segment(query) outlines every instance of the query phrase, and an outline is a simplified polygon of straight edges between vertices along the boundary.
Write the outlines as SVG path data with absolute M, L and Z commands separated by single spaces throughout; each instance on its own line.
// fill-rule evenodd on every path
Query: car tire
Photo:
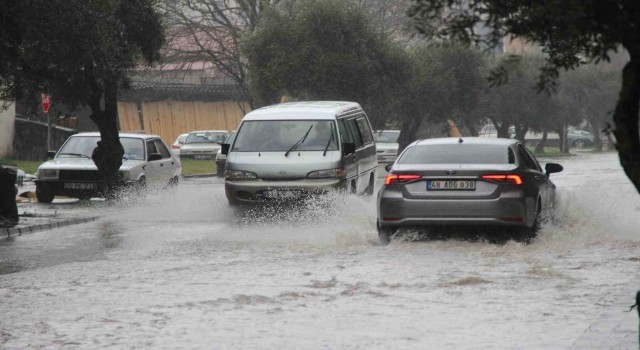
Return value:
M 540 228 L 541 214 L 541 204 L 538 200 L 536 207 L 536 214 L 533 223 L 531 227 L 522 227 L 517 231 L 515 239 L 516 241 L 524 243 L 531 243 L 537 236 L 538 232 Z
M 52 192 L 46 189 L 41 186 L 37 186 L 36 189 L 36 197 L 38 201 L 38 202 L 43 203 L 47 203 L 47 204 L 52 202 L 55 196 Z
M 138 181 L 135 186 L 136 192 L 141 195 L 146 195 L 147 191 L 147 186 L 146 179 L 143 175 Z
M 385 246 L 389 244 L 396 230 L 394 227 L 391 226 L 381 225 L 378 220 L 376 223 L 379 241 L 381 245 Z
M 170 179 L 168 184 L 168 188 L 172 189 L 177 187 L 179 183 L 179 178 L 176 176 Z
M 374 194 L 375 184 L 374 174 L 372 173 L 370 176 L 370 180 L 369 184 L 365 190 L 364 194 L 367 196 L 371 196 Z

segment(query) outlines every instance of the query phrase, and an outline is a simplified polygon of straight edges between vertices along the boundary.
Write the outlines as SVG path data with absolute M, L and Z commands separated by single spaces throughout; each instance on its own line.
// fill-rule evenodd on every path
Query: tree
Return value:
M 408 12 L 420 32 L 431 38 L 454 38 L 460 41 L 492 48 L 500 46 L 507 34 L 515 38 L 539 44 L 545 54 L 546 63 L 541 72 L 537 87 L 552 89 L 561 69 L 573 69 L 584 63 L 584 59 L 597 62 L 609 60 L 609 53 L 622 47 L 628 51 L 630 59 L 622 71 L 622 87 L 613 116 L 616 144 L 621 164 L 627 176 L 640 193 L 640 138 L 639 129 L 640 91 L 640 2 L 636 0 L 476 0 L 469 1 L 448 0 L 415 0 Z
M 426 120 L 433 123 L 445 122 L 449 119 L 455 120 L 467 126 L 471 133 L 476 132 L 473 127 L 480 118 L 480 114 L 471 112 L 477 107 L 479 94 L 483 86 L 483 81 L 481 77 L 481 68 L 484 64 L 483 59 L 478 51 L 451 43 L 436 45 L 425 43 L 420 43 L 412 46 L 408 49 L 410 60 L 410 72 L 409 77 L 400 87 L 402 93 L 400 99 L 399 108 L 401 112 L 401 134 L 398 141 L 401 150 L 416 139 L 418 131 Z
M 580 118 L 588 121 L 592 129 L 596 150 L 601 151 L 603 147 L 603 143 L 601 137 L 602 131 L 606 129 L 616 101 L 616 96 L 615 91 L 620 90 L 620 82 L 618 77 L 612 67 L 605 65 L 585 65 L 575 70 L 567 72 L 560 77 L 558 94 L 561 100 L 561 104 L 566 111 L 572 113 Z
M 119 180 L 118 171 L 122 163 L 123 149 L 119 139 L 117 120 L 117 97 L 120 90 L 127 87 L 127 73 L 144 61 L 151 62 L 156 60 L 164 40 L 160 19 L 153 0 L 52 0 L 44 2 L 37 0 L 21 0 L 12 6 L 14 16 L 12 25 L 14 29 L 10 46 L 18 53 L 6 61 L 4 56 L 2 64 L 9 66 L 3 70 L 3 78 L 8 78 L 15 87 L 12 91 L 14 95 L 26 90 L 50 92 L 56 100 L 73 105 L 85 105 L 91 108 L 91 119 L 97 125 L 101 137 L 93 157 L 101 178 L 110 190 Z
M 381 126 L 393 110 L 392 106 L 399 92 L 398 85 L 408 77 L 404 69 L 407 64 L 403 50 L 395 46 L 385 33 L 375 29 L 367 13 L 352 3 L 339 0 L 325 0 L 319 1 L 299 0 L 286 9 L 267 8 L 263 13 L 254 32 L 247 32 L 242 40 L 241 51 L 246 57 L 249 69 L 250 87 L 258 106 L 276 103 L 285 95 L 295 99 L 349 100 L 359 102 L 367 111 L 374 126 Z
M 239 50 L 239 42 L 242 35 L 255 29 L 260 15 L 267 7 L 276 5 L 284 1 L 278 0 L 178 0 L 166 2 L 162 8 L 166 16 L 168 24 L 167 34 L 168 46 L 165 53 L 165 59 L 188 68 L 192 63 L 210 62 L 217 71 L 231 78 L 242 94 L 252 109 L 254 105 L 254 100 L 247 81 L 247 62 L 243 58 Z

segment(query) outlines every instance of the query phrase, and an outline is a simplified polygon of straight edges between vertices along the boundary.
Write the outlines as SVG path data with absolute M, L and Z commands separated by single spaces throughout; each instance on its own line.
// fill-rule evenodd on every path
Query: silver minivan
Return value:
M 258 109 L 247 114 L 242 120 L 233 143 L 222 145 L 222 153 L 227 155 L 225 175 L 225 192 L 230 204 L 276 200 L 299 199 L 336 189 L 354 193 L 373 194 L 377 165 L 376 150 L 371 128 L 367 116 L 358 103 L 322 101 L 285 103 Z

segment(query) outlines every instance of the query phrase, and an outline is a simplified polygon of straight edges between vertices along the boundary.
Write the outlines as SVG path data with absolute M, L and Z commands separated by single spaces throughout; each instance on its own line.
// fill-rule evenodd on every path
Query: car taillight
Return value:
M 173 149 L 180 149 L 181 147 L 181 145 L 172 144 L 171 147 Z
M 406 174 L 388 174 L 385 179 L 385 185 L 389 185 L 396 182 L 406 182 L 419 179 L 422 178 L 422 175 Z
M 523 183 L 523 179 L 518 175 L 484 175 L 480 177 L 484 180 L 488 180 L 503 183 L 507 183 L 519 185 Z

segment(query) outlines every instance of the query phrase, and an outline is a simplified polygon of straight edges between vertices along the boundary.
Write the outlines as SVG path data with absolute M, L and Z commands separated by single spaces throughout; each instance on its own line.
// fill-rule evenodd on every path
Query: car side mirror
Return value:
M 552 173 L 557 173 L 562 171 L 563 169 L 563 168 L 560 164 L 554 163 L 547 163 L 545 166 L 545 173 L 547 176 Z
M 355 153 L 356 149 L 356 147 L 355 143 L 347 142 L 342 144 L 343 154 L 343 155 L 347 155 Z
M 46 154 L 48 160 L 50 160 L 54 158 L 56 153 L 56 151 L 47 151 Z
M 223 155 L 227 155 L 229 151 L 230 147 L 230 144 L 226 143 L 222 143 L 224 144 L 221 144 L 221 154 Z
M 148 161 L 155 161 L 160 160 L 162 159 L 162 155 L 159 153 L 151 153 L 148 157 Z
M 389 172 L 391 169 L 393 165 L 393 163 L 390 163 L 388 164 L 384 167 L 387 172 Z

